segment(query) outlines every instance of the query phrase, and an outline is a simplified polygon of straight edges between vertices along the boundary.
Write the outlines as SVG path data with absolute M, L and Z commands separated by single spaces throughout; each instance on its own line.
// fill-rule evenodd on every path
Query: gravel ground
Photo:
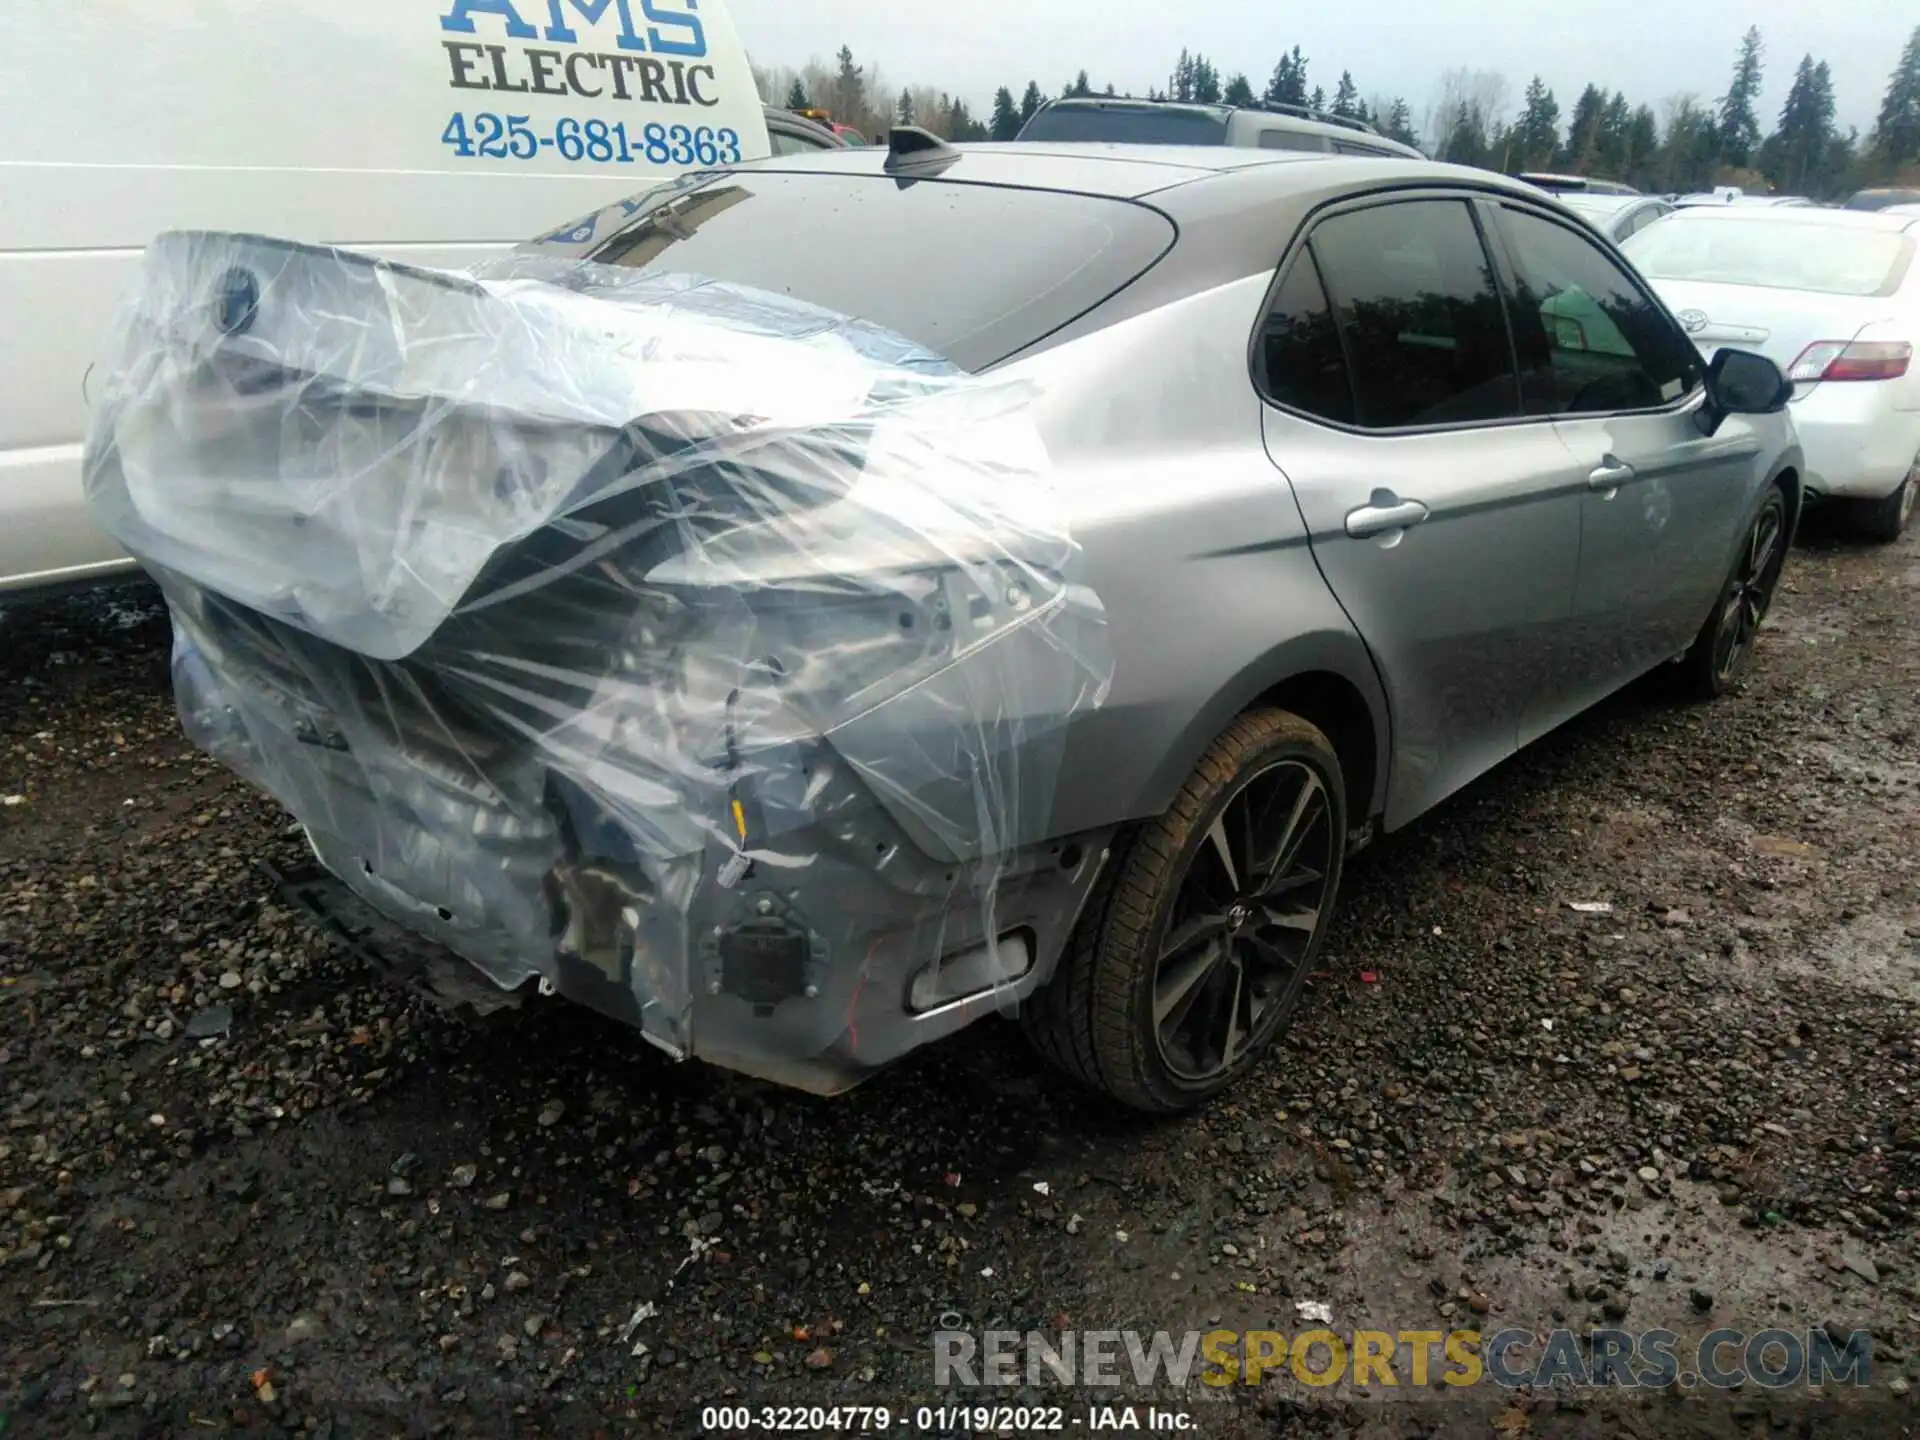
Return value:
M 1825 1432 L 1906 1433 L 1920 1380 L 1920 947 L 1919 542 L 1866 550 L 1815 534 L 1798 549 L 1746 690 L 1710 708 L 1673 708 L 1645 685 L 1593 712 L 1354 863 L 1336 937 L 1290 1039 L 1241 1090 L 1197 1117 L 1154 1125 L 1114 1113 L 1040 1067 L 1008 1024 L 980 1026 L 843 1098 L 822 1101 L 659 1058 L 635 1037 L 554 1001 L 469 1029 L 368 976 L 277 903 L 256 862 L 302 855 L 285 815 L 188 749 L 166 694 L 166 621 L 144 589 L 0 608 L 0 1432 L 690 1433 L 702 1404 L 953 1401 L 933 1389 L 929 1334 L 944 1314 L 971 1327 L 1296 1328 L 1299 1301 L 1326 1303 L 1337 1329 L 1586 1325 L 1870 1328 L 1877 1346 L 1869 1386 L 1824 1395 L 1758 1389 L 1610 1399 L 1269 1383 L 1185 1398 L 1198 1434 L 1745 1434 Z

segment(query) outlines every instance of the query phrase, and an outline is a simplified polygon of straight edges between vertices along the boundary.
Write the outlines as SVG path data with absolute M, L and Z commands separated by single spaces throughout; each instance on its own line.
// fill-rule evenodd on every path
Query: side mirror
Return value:
M 1774 362 L 1762 355 L 1743 350 L 1722 348 L 1708 365 L 1705 381 L 1706 402 L 1698 413 L 1702 429 L 1711 436 L 1726 416 L 1732 414 L 1772 414 L 1784 410 L 1792 397 L 1794 387 Z

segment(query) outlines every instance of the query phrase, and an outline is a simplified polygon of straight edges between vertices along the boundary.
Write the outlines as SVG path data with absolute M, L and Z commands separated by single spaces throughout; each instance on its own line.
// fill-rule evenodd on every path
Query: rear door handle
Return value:
M 1347 533 L 1354 538 L 1363 538 L 1414 525 L 1428 518 L 1430 511 L 1422 502 L 1408 500 L 1386 505 L 1369 505 L 1350 512 L 1345 519 Z
M 1592 471 L 1588 478 L 1588 488 L 1598 491 L 1614 491 L 1635 476 L 1633 466 L 1609 458 Z

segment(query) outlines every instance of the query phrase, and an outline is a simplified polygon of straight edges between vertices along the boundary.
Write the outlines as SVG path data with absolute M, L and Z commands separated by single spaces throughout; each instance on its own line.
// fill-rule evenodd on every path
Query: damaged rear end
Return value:
M 967 375 L 896 336 L 781 297 L 697 279 L 518 256 L 474 277 L 439 274 L 256 237 L 178 233 L 157 240 L 117 333 L 87 459 L 95 518 L 156 576 L 174 613 L 176 700 L 194 742 L 276 797 L 304 826 L 329 882 L 303 889 L 458 955 L 502 994 L 537 984 L 636 1025 L 660 1047 L 816 1089 L 832 1089 L 1030 989 L 1057 952 L 1097 869 L 1106 836 L 1055 836 L 1051 801 L 1069 721 L 1102 700 L 1111 669 L 1098 599 L 1076 582 L 1077 558 L 1019 388 Z

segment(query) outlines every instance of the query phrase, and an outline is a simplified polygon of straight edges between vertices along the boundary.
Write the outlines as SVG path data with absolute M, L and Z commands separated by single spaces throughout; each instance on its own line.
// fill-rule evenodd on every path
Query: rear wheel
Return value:
M 1165 815 L 1144 824 L 1110 864 L 1053 978 L 1022 1010 L 1027 1029 L 1042 1053 L 1070 1074 L 1139 1110 L 1164 1113 L 1194 1107 L 1241 1076 L 1286 1027 L 1324 935 L 1345 856 L 1346 806 L 1338 757 L 1320 730 L 1289 712 L 1265 709 L 1242 716 L 1213 743 Z
M 1916 457 L 1915 464 L 1898 488 L 1888 495 L 1877 500 L 1851 501 L 1852 528 L 1865 540 L 1884 543 L 1898 540 L 1908 527 L 1920 488 L 1920 457 Z
M 1696 698 L 1712 699 L 1726 692 L 1737 682 L 1750 660 L 1757 635 L 1770 607 L 1786 559 L 1789 540 L 1787 503 L 1785 493 L 1777 486 L 1770 489 L 1751 522 L 1744 542 L 1713 610 L 1681 663 L 1684 689 Z

